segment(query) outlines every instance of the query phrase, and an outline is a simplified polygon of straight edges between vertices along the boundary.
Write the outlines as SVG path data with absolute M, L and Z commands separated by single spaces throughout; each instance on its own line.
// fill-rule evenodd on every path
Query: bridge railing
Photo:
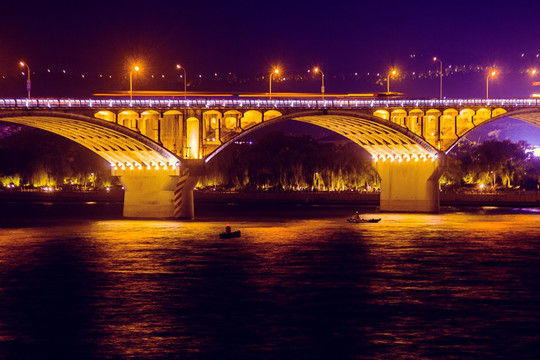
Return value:
M 124 109 L 129 108 L 141 108 L 145 109 L 154 108 L 227 108 L 235 109 L 244 108 L 283 109 L 287 108 L 314 109 L 351 109 L 384 108 L 443 107 L 490 106 L 513 107 L 535 107 L 540 106 L 540 100 L 528 98 L 524 99 L 457 99 L 437 100 L 415 99 L 399 99 L 377 100 L 353 99 L 314 100 L 298 99 L 191 99 L 132 99 L 34 99 L 0 99 L 0 108 L 9 109 L 20 109 L 37 108 L 41 109 L 64 108 L 99 108 L 103 109 L 118 108 Z

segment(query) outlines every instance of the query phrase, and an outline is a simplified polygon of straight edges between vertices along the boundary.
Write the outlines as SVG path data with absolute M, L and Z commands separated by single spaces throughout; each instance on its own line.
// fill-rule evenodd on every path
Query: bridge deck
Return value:
M 228 108 L 299 109 L 358 109 L 381 108 L 410 108 L 443 107 L 491 107 L 495 106 L 508 108 L 517 107 L 540 107 L 540 99 L 447 99 L 443 100 L 423 99 L 399 99 L 377 100 L 343 99 L 332 100 L 278 99 L 273 100 L 265 99 L 224 99 L 136 99 L 132 100 L 126 99 L 0 99 L 0 108 L 9 109 L 41 108 L 45 109 L 58 108 L 70 109 L 75 108 L 89 109 L 96 108 L 142 108 L 146 109 L 153 108 L 159 109 L 172 108 L 211 108 L 215 109 Z

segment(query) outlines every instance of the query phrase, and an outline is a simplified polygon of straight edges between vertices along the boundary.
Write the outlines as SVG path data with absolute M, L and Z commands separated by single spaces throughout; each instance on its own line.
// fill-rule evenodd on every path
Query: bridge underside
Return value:
M 363 114 L 347 114 L 335 111 L 313 111 L 308 113 L 293 114 L 270 120 L 245 131 L 242 135 L 248 134 L 272 123 L 289 120 L 294 120 L 325 128 L 341 135 L 357 144 L 368 152 L 371 156 L 381 180 L 380 211 L 413 212 L 439 212 L 439 195 L 438 182 L 440 175 L 440 166 L 443 159 L 438 151 L 420 137 L 404 128 L 380 118 L 367 116 Z M 210 161 L 224 148 L 237 139 L 235 138 L 222 146 L 209 156 L 206 161 Z
M 51 132 L 71 140 L 83 146 L 97 154 L 109 162 L 111 166 L 112 175 L 117 176 L 124 187 L 125 192 L 124 203 L 124 216 L 138 218 L 152 218 L 193 217 L 192 192 L 193 187 L 183 189 L 175 198 L 175 192 L 181 179 L 180 174 L 180 161 L 176 156 L 152 141 L 126 128 L 97 119 L 63 114 L 48 114 L 4 114 L 0 119 L 2 121 L 29 126 Z M 188 184 L 193 185 L 191 180 Z
M 440 176 L 438 152 L 412 133 L 404 134 L 400 128 L 389 126 L 373 119 L 366 119 L 359 117 L 328 114 L 330 115 L 294 117 L 294 120 L 305 122 L 331 130 L 351 140 L 363 148 L 371 155 L 378 173 L 381 180 L 380 210 L 391 212 L 439 212 L 439 196 L 438 181 Z
M 400 128 L 388 126 L 372 119 L 332 114 L 320 116 L 308 116 L 293 118 L 297 120 L 323 127 L 339 134 L 351 140 L 363 148 L 371 155 L 378 173 L 381 180 L 380 210 L 391 212 L 439 212 L 439 196 L 438 181 L 440 176 L 438 152 L 412 133 L 404 134 Z

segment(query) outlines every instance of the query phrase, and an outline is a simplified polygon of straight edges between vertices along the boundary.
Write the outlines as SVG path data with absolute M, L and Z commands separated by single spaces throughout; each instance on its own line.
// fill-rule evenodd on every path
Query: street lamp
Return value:
M 137 66 L 135 66 L 130 72 L 130 100 L 132 100 L 132 79 L 133 71 L 139 72 L 138 71 L 141 69 Z
M 388 75 L 387 78 L 387 92 L 389 96 L 390 92 L 390 88 L 389 86 L 390 80 L 390 76 L 394 76 L 397 75 L 397 70 L 393 69 L 392 69 Z
M 438 61 L 440 64 L 440 98 L 442 101 L 443 97 L 443 65 L 442 60 L 436 57 L 433 58 L 434 61 Z
M 275 68 L 270 74 L 269 81 L 269 100 L 271 100 L 272 88 L 272 78 L 273 74 L 279 74 L 279 69 Z
M 28 99 L 32 98 L 31 97 L 30 92 L 31 94 L 31 85 L 30 70 L 29 65 L 22 61 L 20 61 L 19 64 L 22 67 L 26 67 L 27 69 L 27 83 L 26 88 L 27 86 Z
M 176 67 L 179 70 L 183 70 L 184 74 L 184 98 L 186 101 L 187 97 L 187 76 L 185 68 L 184 68 L 179 64 L 177 64 Z
M 497 74 L 495 70 L 491 70 L 493 71 L 489 72 L 486 78 L 486 99 L 490 98 L 489 97 L 489 78 L 491 77 L 495 77 L 496 73 Z
M 324 73 L 317 67 L 313 69 L 315 73 L 320 72 L 322 76 L 322 82 L 321 89 L 322 99 L 324 100 L 325 89 L 324 82 Z
M 530 74 L 533 80 L 532 84 L 533 86 L 540 85 L 540 82 L 535 82 L 534 79 L 538 74 L 539 73 L 537 69 L 535 68 L 534 68 L 530 70 Z

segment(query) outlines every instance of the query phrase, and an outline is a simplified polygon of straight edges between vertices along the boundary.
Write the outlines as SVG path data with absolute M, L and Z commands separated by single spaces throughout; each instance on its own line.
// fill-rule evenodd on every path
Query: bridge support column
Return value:
M 179 176 L 164 170 L 157 170 L 153 169 L 135 170 L 119 170 L 113 171 L 113 175 L 118 177 L 125 190 L 123 214 L 125 217 L 138 218 L 172 218 L 174 215 L 173 192 Z
M 415 161 L 377 161 L 375 166 L 381 179 L 380 211 L 387 212 L 421 212 L 434 213 L 439 212 L 439 180 L 441 173 L 441 168 L 439 159 L 433 160 L 429 160 L 425 161 L 421 160 Z
M 123 215 L 126 217 L 137 218 L 177 218 L 192 219 L 194 214 L 193 189 L 197 182 L 199 176 L 192 171 L 197 169 L 183 167 L 181 172 L 179 168 L 173 169 L 119 169 L 113 170 L 113 176 L 118 176 L 125 190 Z

